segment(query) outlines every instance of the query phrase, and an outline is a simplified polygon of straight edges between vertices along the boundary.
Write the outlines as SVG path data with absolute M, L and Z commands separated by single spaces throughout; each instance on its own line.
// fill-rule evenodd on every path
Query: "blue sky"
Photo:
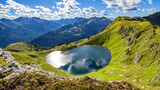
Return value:
M 128 16 L 132 17 L 139 16 L 144 16 L 152 14 L 156 12 L 160 11 L 159 4 L 160 6 L 160 0 L 0 0 L 0 18 L 4 18 L 13 19 L 20 17 L 38 17 L 42 19 L 53 20 L 64 18 L 69 18 L 82 17 L 89 18 L 95 16 L 100 17 L 104 16 L 110 18 L 115 18 L 118 16 Z

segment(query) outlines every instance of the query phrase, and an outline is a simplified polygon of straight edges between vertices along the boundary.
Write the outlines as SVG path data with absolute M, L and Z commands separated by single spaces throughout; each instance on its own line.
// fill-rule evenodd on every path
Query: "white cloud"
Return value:
M 55 9 L 55 6 L 52 6 L 53 9 Z
M 47 12 L 53 12 L 48 8 L 43 7 L 45 6 L 35 6 L 36 8 L 40 8 L 42 11 Z
M 5 5 L 0 4 L 0 18 L 6 18 L 10 19 L 15 18 L 17 17 L 12 16 L 10 12 L 10 8 L 7 4 L 7 6 L 3 6 Z
M 148 0 L 149 4 L 152 4 L 152 0 Z
M 140 0 L 101 0 L 109 6 L 106 7 L 111 8 L 122 7 L 126 7 L 135 6 L 143 2 Z
M 113 8 L 117 9 L 118 8 L 122 8 L 122 9 L 124 13 L 133 11 L 137 11 L 138 9 L 137 10 L 137 5 L 141 4 L 143 2 L 140 0 L 102 0 L 106 5 L 107 3 L 107 8 Z
M 75 14 L 79 17 L 86 17 L 87 18 L 95 16 L 99 16 L 99 12 L 98 14 L 97 11 L 94 7 L 91 6 L 87 8 L 84 8 L 77 13 Z
M 115 8 L 116 10 L 115 11 L 116 13 L 120 12 L 119 8 L 123 8 L 122 9 L 124 13 L 132 12 L 141 11 L 138 7 L 140 6 L 138 5 L 144 2 L 141 0 L 101 0 L 105 3 L 103 4 L 107 4 L 107 8 Z M 152 4 L 152 0 L 147 0 L 149 4 Z M 146 10 L 146 11 L 150 12 L 154 12 L 151 10 Z
M 81 9 L 80 8 L 76 6 L 80 4 L 74 0 L 63 0 L 62 2 L 58 2 L 57 4 L 57 8 L 62 12 L 76 11 Z
M 113 11 L 116 13 L 120 13 L 122 11 L 118 9 L 117 9 Z
M 101 13 L 103 16 L 108 16 L 109 14 L 106 10 L 102 10 Z
M 156 11 L 156 9 L 154 8 L 150 9 L 142 9 L 143 12 L 151 13 L 155 13 Z
M 124 13 L 133 12 L 139 11 L 141 10 L 136 7 L 124 7 L 123 10 Z
M 95 8 L 91 6 L 87 8 L 83 8 L 81 9 L 77 6 L 81 4 L 79 3 L 74 0 L 62 0 L 62 2 L 57 2 L 57 9 L 59 9 L 59 11 L 55 11 L 55 14 L 60 17 L 67 18 L 83 17 L 89 18 L 90 17 L 97 16 L 100 14 L 98 14 L 96 9 Z
M 87 14 L 92 13 L 96 13 L 97 11 L 95 8 L 91 7 L 87 8 L 83 8 L 83 12 Z
M 23 16 L 30 17 L 38 17 L 42 19 L 56 19 L 67 18 L 84 17 L 89 18 L 95 16 L 99 17 L 102 16 L 110 17 L 111 15 L 111 13 L 109 13 L 105 10 L 102 10 L 99 14 L 97 11 L 94 7 L 91 6 L 83 8 L 79 8 L 80 3 L 79 3 L 75 0 L 62 0 L 58 2 L 57 2 L 56 6 L 52 6 L 53 9 L 47 8 L 43 6 L 35 6 L 35 8 L 32 8 L 28 6 L 18 3 L 12 0 L 6 0 L 6 5 L 0 4 L 0 18 L 7 18 L 12 19 Z M 156 12 L 156 10 L 154 9 L 143 9 L 141 10 L 138 8 L 139 6 L 144 0 L 101 0 L 105 3 L 103 4 L 107 4 L 107 8 L 114 8 L 113 12 L 117 13 L 121 12 L 123 11 L 124 13 L 140 11 L 151 13 Z M 147 0 L 149 4 L 152 4 L 152 0 Z M 54 9 L 56 11 L 51 11 Z M 122 8 L 122 11 L 121 10 Z
M 16 1 L 11 0 L 7 0 L 6 3 L 9 4 L 5 6 L 8 7 L 11 9 L 15 10 L 15 14 L 19 16 L 24 16 L 31 17 L 40 16 L 38 15 L 40 11 L 41 10 L 35 9 L 33 9 L 28 6 L 25 6 L 21 4 L 14 2 Z
M 5 6 L 1 4 L 0 5 L 0 10 L 4 12 L 5 13 L 6 13 L 10 11 L 10 7 L 9 6 Z
M 35 5 L 36 9 L 31 8 L 28 6 L 26 6 L 22 4 L 20 4 L 12 0 L 8 0 L 6 1 L 7 5 L 3 6 L 5 5 L 0 4 L 0 7 L 3 9 L 0 9 L 0 13 L 2 13 L 3 13 L 3 15 L 1 14 L 0 17 L 0 18 L 4 18 L 13 19 L 19 17 L 25 16 L 26 17 L 38 17 L 44 19 L 52 19 L 50 18 L 55 19 L 57 18 L 52 12 L 49 8 L 46 8 L 42 6 L 36 6 Z M 14 11 L 13 16 L 10 12 L 10 10 L 14 10 L 15 12 Z
M 82 17 L 89 18 L 95 16 L 100 17 L 98 16 L 103 16 L 107 14 L 108 13 L 103 11 L 103 13 L 102 14 L 97 12 L 97 11 L 94 7 L 90 6 L 91 7 L 82 8 L 82 9 L 77 6 L 81 4 L 79 3 L 75 0 L 63 0 L 59 2 L 58 1 L 56 7 L 58 10 L 53 11 L 50 9 L 43 6 L 35 6 L 35 8 L 32 8 L 28 6 L 18 3 L 13 0 L 6 0 L 6 5 L 0 4 L 0 18 L 2 18 L 15 19 L 15 18 L 24 16 L 27 17 L 38 17 L 42 19 L 55 20 L 55 19 L 68 18 Z M 53 10 L 55 7 L 56 6 L 52 6 Z
M 10 8 L 10 7 L 2 5 L 1 3 L 0 5 L 0 17 L 5 18 L 9 17 L 10 13 L 9 14 Z
M 74 18 L 74 16 L 73 16 L 75 12 L 77 12 L 81 10 L 77 5 L 79 5 L 81 4 L 74 0 L 62 0 L 61 2 L 57 2 L 57 9 L 60 11 L 55 11 L 55 13 L 58 17 L 69 18 Z

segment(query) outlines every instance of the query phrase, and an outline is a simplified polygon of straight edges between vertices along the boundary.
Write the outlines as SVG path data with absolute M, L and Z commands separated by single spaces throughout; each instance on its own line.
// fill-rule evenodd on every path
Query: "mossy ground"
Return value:
M 8 63 L 5 59 L 7 58 L 0 57 L 0 65 L 2 65 L 0 68 L 4 69 L 4 67 L 8 67 Z M 0 79 L 5 77 L 11 74 L 13 72 L 3 73 L 0 71 Z M 4 66 L 3 67 L 3 65 L 4 65 Z
M 5 59 L 5 58 L 0 57 L 0 65 L 3 65 L 7 67 L 8 65 L 8 64 Z
M 54 77 L 55 78 L 48 78 L 45 76 L 38 74 L 34 72 L 30 73 L 25 73 L 18 76 L 14 78 L 7 80 L 0 80 L 0 89 L 3 90 L 13 90 L 11 89 L 19 90 L 23 89 L 24 90 L 41 90 L 45 89 L 50 90 L 82 90 L 118 90 L 122 89 L 127 90 L 140 90 L 140 89 L 132 85 L 131 84 L 124 81 L 111 83 L 112 82 L 106 82 L 89 78 L 90 77 L 85 77 L 79 80 L 67 80 L 69 79 L 64 80 L 60 80 Z

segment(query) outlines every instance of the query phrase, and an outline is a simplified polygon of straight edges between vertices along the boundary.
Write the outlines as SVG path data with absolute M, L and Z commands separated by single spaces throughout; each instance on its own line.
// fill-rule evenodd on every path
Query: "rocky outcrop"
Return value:
M 11 56 L 10 52 L 3 51 L 0 47 L 0 57 L 5 59 L 5 62 L 9 63 L 8 64 L 7 66 L 3 65 L 0 64 L 0 67 L 1 79 L 8 79 L 13 78 L 19 75 L 20 74 L 24 73 L 25 72 L 29 73 L 30 72 L 36 72 L 40 74 L 45 75 L 48 77 L 57 77 L 62 79 L 65 77 L 56 76 L 56 73 L 54 72 L 47 72 L 43 70 L 43 69 L 36 65 L 32 63 L 26 66 L 24 65 L 22 65 L 16 61 L 12 55 Z M 2 74 L 4 74 L 6 75 L 2 77 Z

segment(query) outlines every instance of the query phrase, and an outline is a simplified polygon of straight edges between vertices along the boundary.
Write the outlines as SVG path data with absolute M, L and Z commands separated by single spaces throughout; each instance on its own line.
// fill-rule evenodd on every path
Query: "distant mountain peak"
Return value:
M 3 48 L 7 46 L 9 44 L 13 43 L 26 41 L 30 41 L 34 38 L 38 37 L 38 36 L 53 30 L 59 29 L 61 26 L 61 25 L 55 22 L 51 21 L 44 20 L 36 17 L 28 18 L 30 17 L 20 17 L 18 18 L 13 20 L 5 19 L 0 19 L 0 47 Z
M 75 19 L 85 19 L 82 17 L 75 17 Z
M 32 42 L 38 45 L 47 47 L 51 47 L 57 44 L 67 43 L 69 42 L 76 41 L 81 39 L 88 38 L 91 36 L 96 34 L 100 32 L 108 25 L 112 22 L 112 21 L 106 18 L 105 19 L 103 18 L 92 17 L 92 18 L 82 20 L 82 21 L 77 22 L 73 24 L 69 24 L 65 26 L 64 26 L 58 30 L 52 31 L 45 34 L 33 40 Z
M 32 19 L 43 20 L 37 17 L 19 17 L 13 20 L 16 21 L 27 19 L 30 20 L 28 19 Z

